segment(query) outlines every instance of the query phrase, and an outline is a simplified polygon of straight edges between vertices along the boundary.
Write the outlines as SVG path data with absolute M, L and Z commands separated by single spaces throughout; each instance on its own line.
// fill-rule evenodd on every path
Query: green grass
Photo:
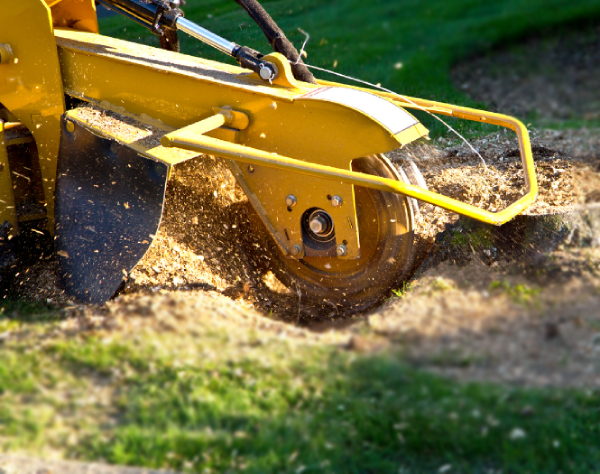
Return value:
M 55 307 L 51 304 L 38 301 L 29 301 L 17 299 L 1 293 L 0 294 L 7 297 L 0 300 L 0 321 L 4 322 L 5 324 L 15 317 L 22 322 L 33 322 L 50 321 L 58 319 L 60 316 L 57 312 Z
M 542 290 L 539 288 L 532 288 L 524 284 L 511 285 L 507 280 L 493 281 L 488 288 L 492 291 L 496 290 L 503 291 L 515 302 L 524 305 L 530 305 L 535 303 L 537 297 Z
M 515 43 L 531 34 L 553 34 L 564 25 L 590 22 L 600 17 L 600 4 L 595 0 L 506 0 L 499 2 L 484 2 L 480 0 L 433 0 L 426 2 L 411 0 L 380 0 L 367 3 L 357 0 L 340 0 L 335 2 L 278 0 L 263 1 L 267 9 L 298 48 L 305 37 L 297 29 L 302 28 L 312 36 L 308 45 L 308 63 L 327 68 L 343 73 L 382 85 L 398 92 L 424 98 L 485 108 L 484 104 L 475 103 L 453 87 L 449 74 L 451 66 L 467 56 L 484 53 L 495 47 Z M 214 0 L 189 0 L 184 10 L 188 18 L 231 40 L 266 52 L 270 48 L 259 29 L 234 2 L 218 2 Z M 112 17 L 101 21 L 101 33 L 157 45 L 158 41 L 142 27 L 124 18 Z M 223 55 L 181 33 L 184 53 L 226 61 Z M 442 125 L 425 116 L 420 118 L 436 135 L 446 130 Z M 482 126 L 458 120 L 454 125 L 460 130 L 481 130 Z M 317 71 L 317 77 L 339 80 Z
M 275 340 L 262 347 L 252 335 L 245 346 L 224 345 L 222 334 L 203 338 L 201 342 L 163 337 L 129 339 L 118 337 L 46 338 L 40 325 L 30 325 L 28 341 L 7 342 L 0 353 L 0 438 L 3 449 L 55 447 L 75 457 L 189 472 L 394 472 L 436 472 L 443 466 L 452 465 L 452 472 L 487 472 L 491 469 L 506 472 L 593 472 L 600 464 L 600 445 L 592 441 L 600 436 L 600 400 L 597 393 L 560 390 L 528 390 L 481 384 L 461 384 L 408 368 L 397 355 L 360 356 L 328 346 L 306 346 Z M 108 400 L 94 397 L 98 390 L 108 394 Z

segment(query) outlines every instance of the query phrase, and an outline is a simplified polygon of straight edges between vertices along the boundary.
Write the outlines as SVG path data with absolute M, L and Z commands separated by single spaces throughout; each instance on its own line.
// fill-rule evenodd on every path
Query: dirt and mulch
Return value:
M 367 314 L 344 315 L 335 307 L 325 307 L 305 301 L 296 291 L 284 287 L 270 270 L 272 256 L 249 229 L 249 204 L 225 164 L 215 157 L 201 157 L 176 166 L 169 183 L 162 225 L 150 250 L 130 275 L 118 297 L 101 307 L 81 305 L 65 297 L 56 276 L 56 263 L 52 257 L 32 267 L 21 269 L 12 287 L 22 297 L 51 302 L 63 308 L 65 331 L 135 331 L 142 325 L 162 331 L 196 331 L 200 325 L 262 332 L 267 337 L 289 337 L 305 343 L 326 343 L 361 352 L 400 350 L 411 363 L 465 380 L 488 380 L 538 386 L 600 387 L 600 129 L 582 128 L 562 131 L 533 129 L 531 135 L 540 193 L 536 202 L 514 221 L 500 228 L 480 225 L 434 206 L 421 204 L 416 218 L 419 255 L 412 280 L 390 291 L 389 298 Z M 517 53 L 496 53 L 493 59 L 482 58 L 455 69 L 454 79 L 467 93 L 503 111 L 526 117 L 532 110 L 549 120 L 579 117 L 593 120 L 598 109 L 597 66 L 597 36 L 585 34 L 563 42 L 534 42 Z M 388 155 L 397 167 L 406 167 L 410 159 L 418 165 L 430 189 L 494 212 L 506 207 L 526 191 L 515 135 L 500 130 L 470 142 L 477 153 L 458 139 L 446 138 L 418 142 Z M 544 65 L 559 62 L 569 74 L 550 74 Z M 495 68 L 486 67 L 485 60 L 501 65 Z M 526 67 L 518 66 L 524 55 Z M 534 56 L 540 67 L 532 67 Z
M 414 364 L 464 380 L 486 380 L 537 386 L 600 387 L 600 177 L 600 135 L 597 130 L 532 131 L 532 144 L 540 193 L 536 202 L 521 215 L 502 227 L 492 227 L 424 205 L 424 226 L 435 239 L 427 258 L 411 282 L 381 308 L 366 317 L 362 330 L 377 337 L 381 343 L 399 347 Z M 480 157 L 464 144 L 448 144 L 444 139 L 399 150 L 394 156 L 398 164 L 412 158 L 419 166 L 430 188 L 474 205 L 497 211 L 515 201 L 524 191 L 524 179 L 516 141 L 503 131 L 471 142 Z M 356 327 L 355 339 L 368 346 Z
M 413 279 L 369 314 L 346 315 L 308 303 L 281 284 L 260 260 L 262 244 L 246 234 L 248 210 L 245 198 L 223 162 L 210 156 L 191 161 L 176 170 L 170 181 L 163 223 L 153 246 L 133 272 L 120 295 L 103 307 L 84 306 L 66 299 L 56 279 L 52 260 L 20 272 L 15 285 L 29 299 L 48 299 L 64 307 L 64 331 L 136 331 L 143 325 L 159 330 L 202 334 L 198 327 L 209 326 L 263 332 L 266 337 L 287 337 L 307 343 L 326 343 L 361 352 L 399 349 L 412 363 L 463 379 L 493 380 L 530 385 L 600 387 L 600 251 L 600 135 L 590 130 L 531 133 L 540 191 L 537 202 L 513 222 L 499 228 L 482 225 L 430 205 L 421 205 L 417 220 L 422 262 Z M 417 143 L 389 155 L 399 168 L 411 160 L 418 164 L 430 189 L 491 210 L 500 210 L 524 193 L 524 180 L 516 140 L 500 131 L 472 142 L 480 157 L 462 142 L 442 139 Z

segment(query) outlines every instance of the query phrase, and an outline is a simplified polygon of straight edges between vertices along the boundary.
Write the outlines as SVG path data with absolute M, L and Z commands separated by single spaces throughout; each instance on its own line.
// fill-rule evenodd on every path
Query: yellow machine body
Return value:
M 395 136 L 371 116 L 343 104 L 311 99 L 306 96 L 320 87 L 291 80 L 295 87 L 272 86 L 254 78 L 241 68 L 164 51 L 102 36 L 71 30 L 55 30 L 65 91 L 69 95 L 116 110 L 150 117 L 175 130 L 213 116 L 215 107 L 229 107 L 248 116 L 248 125 L 221 142 L 224 146 L 233 143 L 296 159 L 350 171 L 352 159 L 367 155 L 387 152 L 426 134 L 427 130 L 417 122 Z M 254 164 L 251 172 L 246 165 L 233 164 L 232 169 L 242 186 L 251 198 L 285 254 L 289 254 L 294 246 L 303 244 L 298 210 L 285 205 L 287 195 L 292 194 L 299 200 L 299 208 L 327 208 L 335 220 L 338 240 L 347 242 L 348 254 L 340 258 L 357 259 L 360 253 L 352 184 L 316 177 L 307 178 L 294 172 Z M 334 208 L 326 196 L 339 196 L 345 204 Z M 223 156 L 218 150 L 211 153 Z
M 337 243 L 343 243 L 346 250 L 335 258 L 352 261 L 360 258 L 360 231 L 357 218 L 354 185 L 412 197 L 489 223 L 502 224 L 523 210 L 538 194 L 527 130 L 512 117 L 331 83 L 308 84 L 294 80 L 286 58 L 276 53 L 268 56 L 279 67 L 280 75 L 272 85 L 238 67 L 178 54 L 99 35 L 93 0 L 20 0 L 0 10 L 0 103 L 13 114 L 3 120 L 13 119 L 28 127 L 37 145 L 49 233 L 54 231 L 54 197 L 62 119 L 69 134 L 76 126 L 123 145 L 150 160 L 170 167 L 203 153 L 226 157 L 236 178 L 284 255 L 300 260 L 304 255 L 301 219 L 303 210 L 314 208 L 326 209 L 334 221 Z M 352 172 L 352 160 L 388 152 L 428 134 L 427 130 L 407 112 L 406 107 L 505 126 L 518 134 L 528 193 L 505 210 L 494 214 L 398 180 Z M 143 145 L 141 140 L 130 140 L 66 109 L 64 95 L 130 117 L 152 126 L 161 144 Z M 0 221 L 8 221 L 17 229 L 20 223 L 12 196 L 11 175 L 4 145 L 0 145 Z M 0 139 L 4 133 L 4 125 L 0 125 Z M 408 230 L 398 227 L 398 234 Z
M 4 12 L 0 17 L 0 53 L 2 57 L 0 68 L 0 101 L 33 135 L 37 145 L 45 199 L 49 222 L 49 228 L 53 227 L 52 218 L 53 214 L 54 190 L 60 135 L 60 117 L 65 111 L 62 78 L 54 36 L 50 8 L 42 1 L 25 0 L 11 3 L 10 14 Z M 4 187 L 0 188 L 0 200 L 12 203 L 12 186 Z M 9 220 L 17 229 L 16 213 Z M 4 173 L 11 175 L 6 162 Z

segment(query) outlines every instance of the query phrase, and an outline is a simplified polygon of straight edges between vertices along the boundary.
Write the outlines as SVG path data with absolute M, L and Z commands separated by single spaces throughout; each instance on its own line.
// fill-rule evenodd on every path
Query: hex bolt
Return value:
M 342 205 L 343 201 L 341 197 L 336 195 L 334 195 L 331 199 L 331 203 L 333 207 L 339 207 Z
M 248 168 L 247 168 L 250 173 L 253 173 L 254 171 L 254 169 L 252 165 L 249 165 Z
M 323 216 L 318 215 L 310 220 L 309 224 L 310 230 L 316 234 L 320 234 L 324 232 L 327 227 L 327 222 Z
M 294 256 L 298 256 L 301 252 L 301 246 L 297 244 L 296 244 L 292 247 L 291 252 L 291 254 Z
M 336 252 L 339 257 L 343 257 L 347 255 L 348 252 L 347 249 L 346 245 L 342 244 L 341 244 L 337 246 Z
M 296 206 L 297 202 L 297 198 L 293 195 L 291 194 L 287 196 L 286 197 L 286 201 L 285 199 L 286 204 L 288 207 L 292 207 Z

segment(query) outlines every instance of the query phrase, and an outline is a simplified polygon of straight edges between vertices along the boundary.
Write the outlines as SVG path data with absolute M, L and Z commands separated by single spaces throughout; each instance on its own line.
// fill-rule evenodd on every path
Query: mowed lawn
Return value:
M 135 332 L 101 331 L 69 333 L 48 307 L 31 308 L 28 318 L 18 317 L 8 307 L 0 324 L 3 343 L 0 353 L 0 443 L 4 451 L 21 451 L 159 468 L 199 473 L 244 472 L 258 473 L 303 472 L 343 473 L 506 472 L 597 472 L 600 464 L 600 397 L 595 391 L 535 390 L 484 384 L 462 384 L 406 367 L 401 352 L 361 355 L 332 343 L 318 343 L 232 324 L 228 330 L 211 326 L 211 316 L 197 311 L 198 324 L 190 331 L 157 331 L 138 326 Z

